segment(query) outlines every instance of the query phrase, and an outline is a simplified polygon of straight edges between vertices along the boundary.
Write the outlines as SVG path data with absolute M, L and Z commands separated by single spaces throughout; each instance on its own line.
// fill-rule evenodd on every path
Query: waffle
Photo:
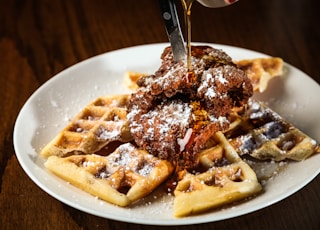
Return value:
M 83 190 L 106 201 L 119 206 L 126 206 L 146 196 L 161 184 L 167 177 L 171 175 L 173 168 L 169 162 L 164 160 L 160 160 L 144 151 L 138 149 L 128 142 L 119 146 L 114 152 L 107 156 L 102 156 L 93 154 L 87 155 L 74 155 L 63 158 L 55 156 L 50 156 L 45 163 L 45 167 L 60 177 Z
M 207 169 L 204 173 L 196 174 L 186 173 L 184 177 L 179 181 L 174 193 L 174 215 L 177 217 L 181 217 L 202 212 L 211 209 L 225 205 L 235 201 L 238 201 L 251 196 L 260 192 L 262 188 L 258 181 L 255 173 L 238 155 L 221 132 L 217 132 L 214 136 L 216 143 L 216 145 L 204 151 L 200 155 L 200 162 L 203 167 Z
M 126 108 L 126 104 L 129 97 L 128 95 L 109 95 L 111 96 L 100 97 L 85 107 L 78 115 L 74 117 L 68 125 L 49 143 L 41 150 L 40 154 L 46 157 L 53 155 L 60 156 L 64 156 L 76 154 L 89 154 L 97 152 L 110 143 L 115 141 L 126 142 L 132 140 L 126 117 L 127 113 Z
M 272 57 L 268 58 L 258 58 L 254 59 L 242 60 L 235 62 L 239 68 L 245 71 L 247 75 L 251 80 L 253 86 L 253 90 L 257 92 L 264 92 L 266 89 L 269 81 L 273 78 L 277 76 L 279 76 L 283 74 L 283 61 L 281 58 L 275 57 Z
M 124 83 L 129 89 L 134 90 L 138 89 L 140 87 L 137 84 L 137 82 L 141 77 L 149 75 L 147 74 L 137 72 L 129 71 L 128 71 L 125 73 L 124 82 Z
M 288 122 L 278 114 L 261 102 L 250 98 L 247 110 L 244 115 L 240 116 L 235 120 L 236 124 L 233 125 L 233 129 L 229 130 L 226 134 L 229 140 L 240 156 L 247 154 L 259 160 L 272 160 L 279 161 L 287 159 L 298 161 L 304 160 L 316 152 L 319 152 L 319 146 L 317 142 Z

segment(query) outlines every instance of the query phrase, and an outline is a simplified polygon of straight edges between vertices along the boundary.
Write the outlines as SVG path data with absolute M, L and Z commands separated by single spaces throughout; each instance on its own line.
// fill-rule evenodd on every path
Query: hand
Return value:
M 213 8 L 217 8 L 227 6 L 232 4 L 238 1 L 239 0 L 197 0 L 198 2 L 207 7 Z

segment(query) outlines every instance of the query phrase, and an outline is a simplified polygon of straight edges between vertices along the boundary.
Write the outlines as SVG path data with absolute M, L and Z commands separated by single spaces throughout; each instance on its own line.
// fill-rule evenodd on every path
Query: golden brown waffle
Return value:
M 200 161 L 203 167 L 207 169 L 205 172 L 197 174 L 186 173 L 182 180 L 178 182 L 178 184 L 174 192 L 174 215 L 177 217 L 181 217 L 201 212 L 228 204 L 232 202 L 240 200 L 258 193 L 262 189 L 253 170 L 242 160 L 221 132 L 217 132 L 214 136 L 217 145 L 200 153 Z
M 251 80 L 253 86 L 253 90 L 256 91 L 261 92 L 265 91 L 270 80 L 275 77 L 283 74 L 283 61 L 281 58 L 275 57 L 272 57 L 268 58 L 258 58 L 254 59 L 242 60 L 235 62 L 239 68 L 245 71 L 247 75 Z
M 144 151 L 138 149 L 130 143 L 126 143 L 119 146 L 114 152 L 107 156 L 102 156 L 93 154 L 89 155 L 73 155 L 68 157 L 62 158 L 55 156 L 50 156 L 45 163 L 45 167 L 60 177 L 83 190 L 101 199 L 120 206 L 126 206 L 146 196 L 156 188 L 166 179 L 171 175 L 173 168 L 169 162 L 164 160 L 160 160 Z
M 246 113 L 236 119 L 236 123 L 233 127 L 233 129 L 228 131 L 226 135 L 229 139 L 230 143 L 234 146 L 239 155 L 243 155 L 248 154 L 253 157 L 260 160 L 271 160 L 280 161 L 285 159 L 289 159 L 297 161 L 300 161 L 307 158 L 316 152 L 319 152 L 319 146 L 317 142 L 288 122 L 278 114 L 261 102 L 250 98 Z
M 124 82 L 124 83 L 129 89 L 134 90 L 138 89 L 140 87 L 137 84 L 137 82 L 141 77 L 149 75 L 147 74 L 137 72 L 129 71 L 128 71 L 125 73 Z
M 129 97 L 128 95 L 112 95 L 98 98 L 87 106 L 75 117 L 72 120 L 67 127 L 60 132 L 55 138 L 42 149 L 41 154 L 46 157 L 51 155 L 64 156 L 72 154 L 89 154 L 97 152 L 111 142 L 115 141 L 128 142 L 132 139 L 126 116 L 127 115 L 126 104 Z

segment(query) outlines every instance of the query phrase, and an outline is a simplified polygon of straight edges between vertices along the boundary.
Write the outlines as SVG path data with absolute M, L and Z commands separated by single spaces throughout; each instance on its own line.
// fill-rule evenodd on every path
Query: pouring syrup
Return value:
M 191 9 L 192 5 L 195 0 L 181 0 L 184 10 L 185 19 L 186 27 L 186 37 L 187 61 L 188 73 L 192 73 L 192 63 L 191 44 Z M 232 4 L 238 1 L 239 0 L 196 0 L 199 2 L 203 5 L 207 7 L 214 8 L 218 8 L 227 6 Z
M 183 5 L 185 18 L 187 39 L 186 43 L 187 55 L 187 62 L 188 72 L 192 72 L 192 63 L 191 44 L 191 7 L 194 0 L 181 0 Z

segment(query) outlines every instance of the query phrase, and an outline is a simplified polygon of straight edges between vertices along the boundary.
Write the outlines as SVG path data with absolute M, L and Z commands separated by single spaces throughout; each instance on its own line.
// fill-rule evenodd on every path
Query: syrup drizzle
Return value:
M 192 73 L 192 64 L 191 45 L 191 7 L 194 0 L 181 0 L 184 10 L 185 20 L 187 31 L 186 30 L 187 37 L 187 41 L 186 45 L 187 51 L 187 65 L 189 74 L 191 71 Z

